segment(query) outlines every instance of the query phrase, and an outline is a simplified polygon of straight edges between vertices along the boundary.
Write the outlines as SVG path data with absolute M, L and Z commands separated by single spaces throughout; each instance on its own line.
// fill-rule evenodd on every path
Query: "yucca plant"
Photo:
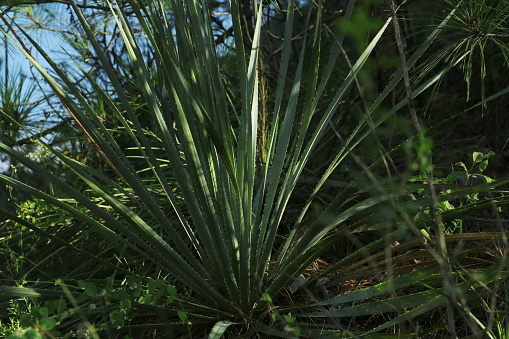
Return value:
M 291 55 L 296 1 L 289 1 L 274 101 L 262 106 L 267 97 L 260 98 L 260 46 L 264 3 L 255 4 L 252 49 L 245 52 L 238 1 L 231 1 L 236 63 L 235 91 L 230 91 L 221 76 L 206 1 L 131 1 L 131 6 L 154 51 L 154 69 L 147 68 L 129 19 L 113 0 L 112 12 L 122 36 L 152 124 L 140 120 L 78 6 L 71 4 L 118 97 L 112 99 L 94 78 L 87 78 L 131 142 L 128 150 L 121 148 L 96 111 L 64 73 L 30 37 L 26 36 L 45 58 L 59 78 L 60 84 L 39 65 L 20 41 L 12 40 L 45 78 L 84 134 L 116 174 L 114 178 L 71 158 L 40 140 L 41 147 L 53 154 L 88 187 L 82 190 L 1 142 L 0 150 L 52 183 L 51 195 L 2 174 L 0 179 L 9 185 L 28 192 L 48 206 L 41 215 L 31 211 L 30 219 L 2 209 L 10 227 L 28 229 L 74 255 L 71 260 L 59 257 L 66 270 L 56 270 L 33 282 L 33 273 L 23 275 L 16 286 L 1 286 L 2 302 L 33 298 L 47 300 L 22 319 L 22 326 L 32 326 L 32 335 L 83 330 L 95 337 L 126 335 L 137 338 L 151 331 L 167 336 L 245 336 L 414 337 L 436 332 L 447 326 L 454 335 L 454 320 L 466 318 L 475 333 L 477 317 L 462 297 L 469 291 L 488 290 L 490 281 L 506 279 L 507 256 L 475 273 L 462 269 L 461 262 L 472 250 L 449 254 L 442 222 L 459 218 L 457 214 L 506 205 L 508 200 L 496 196 L 470 206 L 440 215 L 433 207 L 427 217 L 415 220 L 418 210 L 508 183 L 508 179 L 437 195 L 430 184 L 431 197 L 413 200 L 404 176 L 379 178 L 380 171 L 393 155 L 417 152 L 408 171 L 431 170 L 429 141 L 419 128 L 409 139 L 370 165 L 356 155 L 356 148 L 399 110 L 441 78 L 454 64 L 445 67 L 388 110 L 379 109 L 383 101 L 405 77 L 450 18 L 451 12 L 396 73 L 385 90 L 365 106 L 364 114 L 348 135 L 341 136 L 333 125 L 341 100 L 352 87 L 363 87 L 357 79 L 379 39 L 393 22 L 389 17 L 353 64 L 345 63 L 345 78 L 325 104 L 323 94 L 333 68 L 343 56 L 344 33 L 335 34 L 331 56 L 322 56 L 321 3 L 316 6 L 316 22 L 309 28 L 310 9 L 306 15 L 306 30 L 299 55 Z M 302 196 L 302 182 L 314 150 L 331 135 L 342 141 L 300 206 L 298 215 L 289 220 L 285 215 L 297 195 Z M 333 195 L 321 206 L 323 190 L 331 185 L 328 180 L 350 157 L 363 171 L 344 186 L 333 186 Z M 373 232 L 358 249 L 311 271 L 347 237 L 354 242 L 365 231 Z M 433 324 L 418 318 L 447 306 L 447 316 Z M 58 222 L 43 226 L 41 216 L 61 210 Z M 58 255 L 41 247 L 44 258 L 33 269 Z M 294 78 L 287 81 L 291 58 L 298 60 Z M 343 21 L 351 20 L 356 1 L 350 0 Z M 433 224 L 436 237 L 424 237 L 422 230 Z M 427 249 L 392 258 L 398 252 L 413 248 Z M 498 235 L 485 234 L 470 238 L 490 240 Z M 408 263 L 399 272 L 394 268 L 397 263 Z M 72 267 L 73 260 L 79 260 L 81 267 Z M 299 91 L 306 80 L 305 94 Z M 468 235 L 455 239 L 468 241 Z

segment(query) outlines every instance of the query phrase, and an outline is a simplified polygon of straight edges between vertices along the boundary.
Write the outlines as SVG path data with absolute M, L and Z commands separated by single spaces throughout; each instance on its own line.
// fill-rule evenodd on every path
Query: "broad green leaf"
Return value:
M 39 325 L 43 330 L 48 331 L 52 330 L 57 325 L 57 321 L 55 319 L 48 317 L 40 319 L 39 320 Z

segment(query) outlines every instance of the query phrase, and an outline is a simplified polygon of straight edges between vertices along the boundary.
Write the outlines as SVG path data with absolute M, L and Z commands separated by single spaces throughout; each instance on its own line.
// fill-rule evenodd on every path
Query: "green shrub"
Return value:
M 362 92 L 358 76 L 392 19 L 387 19 L 354 63 L 344 62 L 344 78 L 330 96 L 322 95 L 343 50 L 344 32 L 336 35 L 330 56 L 322 56 L 321 1 L 317 8 L 316 21 L 306 27 L 299 55 L 291 53 L 296 1 L 288 1 L 278 77 L 272 100 L 261 112 L 259 54 L 262 25 L 262 4 L 255 6 L 252 49 L 245 52 L 238 1 L 231 1 L 236 69 L 230 88 L 222 79 L 206 1 L 134 1 L 129 2 L 155 54 L 153 70 L 146 64 L 129 19 L 121 9 L 113 8 L 154 131 L 141 122 L 79 8 L 71 4 L 118 98 L 112 98 L 103 86 L 83 73 L 131 141 L 129 157 L 96 112 L 60 68 L 27 36 L 57 73 L 62 86 L 35 61 L 28 50 L 20 49 L 53 89 L 73 118 L 114 172 L 114 178 L 39 141 L 88 187 L 83 191 L 2 142 L 0 151 L 52 182 L 52 195 L 1 174 L 0 179 L 73 217 L 54 231 L 45 227 L 42 216 L 31 219 L 3 209 L 9 225 L 26 228 L 80 258 L 61 272 L 57 262 L 41 271 L 47 277 L 36 280 L 36 271 L 21 281 L 21 286 L 2 286 L 0 302 L 21 297 L 45 301 L 20 318 L 26 336 L 67 336 L 80 331 L 94 337 L 125 335 L 138 338 L 151 331 L 161 331 L 168 336 L 239 336 L 370 337 L 414 337 L 434 333 L 445 326 L 455 336 L 454 321 L 463 316 L 475 334 L 479 333 L 464 297 L 465 293 L 484 289 L 491 281 L 504 279 L 508 273 L 499 269 L 508 263 L 507 256 L 475 273 L 462 268 L 460 260 L 471 253 L 467 251 L 453 257 L 445 246 L 443 221 L 458 219 L 458 215 L 440 214 L 437 204 L 485 191 L 509 181 L 503 180 L 436 195 L 431 187 L 429 196 L 414 200 L 405 188 L 409 175 L 421 170 L 432 176 L 431 145 L 423 132 L 402 131 L 411 137 L 387 153 L 378 142 L 380 159 L 368 164 L 355 152 L 368 138 L 376 137 L 380 127 L 410 102 L 406 96 L 386 110 L 379 106 L 404 78 L 407 69 L 415 66 L 451 17 L 453 10 L 407 59 L 383 92 L 363 102 L 362 114 L 348 135 L 341 135 L 334 127 L 342 99 L 354 85 Z M 339 140 L 321 173 L 312 172 L 312 187 L 303 186 L 312 156 L 321 143 L 332 138 Z M 419 261 L 423 252 L 430 253 L 432 260 L 402 271 L 394 266 L 401 261 L 397 251 L 416 248 L 409 256 Z M 400 177 L 385 172 L 391 157 L 409 152 L 408 166 Z M 344 185 L 329 184 L 341 166 L 357 167 L 359 174 Z M 415 87 L 411 97 L 418 97 L 454 66 L 449 65 Z M 445 307 L 447 317 L 428 320 L 421 318 Z M 355 1 L 350 1 L 342 21 L 351 21 Z M 347 239 L 358 245 L 354 250 L 337 250 Z M 497 196 L 488 200 L 493 206 L 507 205 L 508 201 Z M 324 256 L 334 261 L 311 272 Z M 418 211 L 429 206 L 433 212 L 415 220 Z M 287 80 L 291 60 L 297 63 L 294 76 Z M 426 239 L 420 230 L 430 227 L 435 236 Z M 306 282 L 289 292 L 290 286 L 303 278 Z M 408 238 L 410 242 L 395 246 L 395 241 Z M 298 205 L 298 212 L 290 216 L 290 208 Z

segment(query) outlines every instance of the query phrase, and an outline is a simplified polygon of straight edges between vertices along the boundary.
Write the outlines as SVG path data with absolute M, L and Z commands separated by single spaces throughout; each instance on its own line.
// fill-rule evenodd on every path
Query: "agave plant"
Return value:
M 434 327 L 410 327 L 422 315 L 445 306 L 451 332 L 458 317 L 477 320 L 462 297 L 469 290 L 484 288 L 493 280 L 505 278 L 506 257 L 477 274 L 455 270 L 472 250 L 449 256 L 441 223 L 458 218 L 457 211 L 414 219 L 419 209 L 508 183 L 508 179 L 420 199 L 411 199 L 404 176 L 380 178 L 376 175 L 390 157 L 421 144 L 416 170 L 429 168 L 425 160 L 429 153 L 423 132 L 418 133 L 368 166 L 354 154 L 357 147 L 397 112 L 441 78 L 453 65 L 447 65 L 387 111 L 379 106 L 418 61 L 450 18 L 451 12 L 395 74 L 387 88 L 370 103 L 366 102 L 365 114 L 347 136 L 340 136 L 332 124 L 344 95 L 354 86 L 361 86 L 357 78 L 383 34 L 393 22 L 389 17 L 354 64 L 347 66 L 343 80 L 318 114 L 333 68 L 343 55 L 344 34 L 337 33 L 330 57 L 321 56 L 321 2 L 316 6 L 317 14 L 313 29 L 306 29 L 299 55 L 291 55 L 296 1 L 289 1 L 274 101 L 262 106 L 260 55 L 263 3 L 255 4 L 252 49 L 245 52 L 238 1 L 230 2 L 234 34 L 238 97 L 232 96 L 222 79 L 206 1 L 130 1 L 132 9 L 154 51 L 154 70 L 147 66 L 128 17 L 114 1 L 111 8 L 126 47 L 154 129 L 141 121 L 79 8 L 70 2 L 118 97 L 113 99 L 92 77 L 87 79 L 130 139 L 130 150 L 122 149 L 104 122 L 67 76 L 30 37 L 26 36 L 53 68 L 59 81 L 50 76 L 20 42 L 13 41 L 44 77 L 87 138 L 117 175 L 113 178 L 68 156 L 40 140 L 42 147 L 59 158 L 88 188 L 83 191 L 1 142 L 1 151 L 51 182 L 54 194 L 48 194 L 2 174 L 0 180 L 35 196 L 52 213 L 58 212 L 65 225 L 54 231 L 35 220 L 1 209 L 11 226 L 27 228 L 72 253 L 83 265 L 31 283 L 25 274 L 17 286 L 1 286 L 2 302 L 28 296 L 52 301 L 23 320 L 38 333 L 84 328 L 91 335 L 159 331 L 168 335 L 220 337 L 224 335 L 325 336 L 352 337 L 367 335 L 416 337 L 438 331 L 445 321 Z M 289 221 L 285 214 L 302 184 L 308 162 L 326 136 L 341 138 L 341 144 L 299 208 L 299 213 Z M 312 208 L 332 176 L 348 158 L 356 160 L 363 172 L 344 187 L 337 186 L 326 206 Z M 314 271 L 309 270 L 347 236 L 354 241 L 366 229 L 382 236 L 368 237 L 358 249 Z M 499 196 L 470 207 L 465 213 L 508 204 Z M 290 58 L 299 59 L 294 78 L 287 81 Z M 352 323 L 353 317 L 376 316 L 377 322 L 362 324 Z M 436 237 L 427 239 L 420 230 L 436 223 Z M 351 20 L 356 1 L 350 0 L 343 21 Z M 413 259 L 415 263 L 398 272 L 395 265 Z M 405 258 L 392 255 L 413 248 L 429 249 L 407 253 Z M 339 288 L 356 281 L 349 291 Z M 300 91 L 305 78 L 306 93 Z M 497 237 L 484 234 L 484 240 Z

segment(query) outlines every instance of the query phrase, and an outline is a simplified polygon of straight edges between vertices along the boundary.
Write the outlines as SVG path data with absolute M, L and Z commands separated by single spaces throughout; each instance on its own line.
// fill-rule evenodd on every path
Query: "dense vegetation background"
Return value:
M 205 1 L 139 0 L 47 1 L 2 1 L 0 26 L 3 31 L 0 94 L 0 182 L 0 278 L 0 335 L 12 338 L 90 337 L 94 338 L 241 337 L 441 338 L 506 338 L 509 334 L 508 245 L 509 121 L 507 117 L 509 9 L 505 1 L 477 0 L 395 1 Z M 16 69 L 24 61 L 33 66 Z

